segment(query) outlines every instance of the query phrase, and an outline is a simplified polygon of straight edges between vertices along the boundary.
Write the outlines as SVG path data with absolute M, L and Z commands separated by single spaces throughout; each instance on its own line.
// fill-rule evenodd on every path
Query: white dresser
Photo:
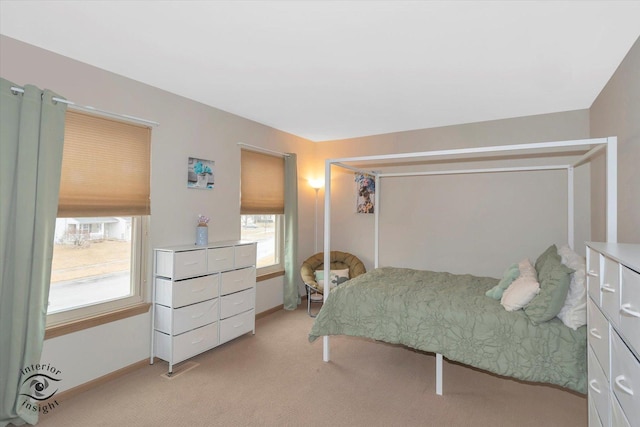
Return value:
M 151 364 L 155 356 L 169 362 L 169 374 L 173 373 L 173 365 L 251 331 L 255 334 L 256 256 L 256 243 L 243 241 L 210 242 L 207 246 L 190 245 L 158 248 L 154 249 L 154 280 L 153 295 Z
M 594 243 L 587 244 L 588 301 L 588 392 L 589 426 L 620 427 L 627 426 L 640 427 L 640 245 L 632 244 Z

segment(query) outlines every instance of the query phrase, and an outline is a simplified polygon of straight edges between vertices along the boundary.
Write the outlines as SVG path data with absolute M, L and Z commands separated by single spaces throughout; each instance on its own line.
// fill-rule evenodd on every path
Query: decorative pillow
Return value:
M 504 290 L 508 288 L 511 284 L 520 274 L 518 264 L 515 263 L 510 266 L 505 271 L 502 278 L 496 286 L 486 292 L 485 295 L 491 298 L 496 300 L 500 300 L 503 294 Z
M 524 307 L 540 292 L 540 288 L 539 284 L 534 277 L 528 276 L 521 276 L 514 281 L 504 292 L 501 299 L 501 304 L 505 309 L 507 311 L 515 311 Z
M 534 325 L 550 320 L 558 315 L 566 299 L 569 287 L 570 279 L 570 274 L 575 271 L 561 264 L 560 260 L 560 256 L 556 254 L 548 254 L 540 270 L 538 270 L 538 278 L 540 285 L 540 291 L 523 310 Z
M 335 270 L 330 270 L 330 288 L 332 288 L 348 280 L 349 280 L 349 269 Z M 316 281 L 320 286 L 324 287 L 324 270 L 318 270 L 314 272 Z
M 586 266 L 585 259 L 576 253 L 567 246 L 563 246 L 558 249 L 558 253 L 561 257 L 561 263 L 566 266 L 576 271 L 570 275 L 570 281 L 568 293 L 563 306 L 558 315 L 565 325 L 575 330 L 587 323 L 586 274 Z
M 520 276 L 525 277 L 531 277 L 535 279 L 537 282 L 537 274 L 535 269 L 533 265 L 529 259 L 524 259 L 518 263 L 518 267 L 520 272 Z
M 549 258 L 555 258 L 560 259 L 557 253 L 557 248 L 555 244 L 553 244 L 544 251 L 537 259 L 535 263 L 535 268 L 537 272 L 538 277 L 540 278 L 541 271 L 543 270 Z

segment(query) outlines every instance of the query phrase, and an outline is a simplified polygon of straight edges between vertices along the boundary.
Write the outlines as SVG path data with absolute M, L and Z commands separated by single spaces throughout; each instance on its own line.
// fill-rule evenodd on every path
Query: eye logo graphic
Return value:
M 20 394 L 35 400 L 40 401 L 46 400 L 52 397 L 58 390 L 56 389 L 51 392 L 50 386 L 52 381 L 61 381 L 48 375 L 36 373 L 38 374 L 31 375 L 22 382 L 23 387 L 27 382 L 28 384 L 29 393 L 22 393 Z

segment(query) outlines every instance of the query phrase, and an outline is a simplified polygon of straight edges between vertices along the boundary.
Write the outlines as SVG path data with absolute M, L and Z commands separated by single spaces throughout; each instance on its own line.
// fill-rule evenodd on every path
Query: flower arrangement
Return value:
M 199 214 L 198 219 L 198 226 L 199 226 L 207 227 L 208 221 L 209 223 L 210 218 L 205 216 L 201 214 Z
M 197 175 L 212 174 L 212 169 L 208 166 L 203 164 L 202 162 L 198 161 L 194 166 L 194 171 Z

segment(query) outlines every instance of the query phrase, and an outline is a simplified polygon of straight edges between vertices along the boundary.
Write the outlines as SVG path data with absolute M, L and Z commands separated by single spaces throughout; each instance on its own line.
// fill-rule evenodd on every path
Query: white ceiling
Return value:
M 640 34 L 640 1 L 531 1 L 527 2 L 439 1 L 110 1 L 24 1 L 0 0 L 0 33 L 311 140 L 321 141 L 505 118 L 589 108 Z

